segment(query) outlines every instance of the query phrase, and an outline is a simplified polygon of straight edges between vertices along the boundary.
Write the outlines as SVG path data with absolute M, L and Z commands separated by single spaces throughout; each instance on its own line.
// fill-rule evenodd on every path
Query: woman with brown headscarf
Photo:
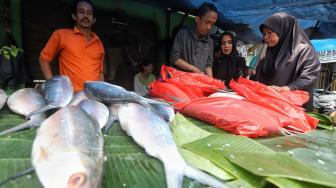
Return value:
M 262 55 L 262 56 L 257 67 L 257 71 L 254 79 L 266 85 L 268 85 L 278 91 L 285 90 L 303 90 L 309 92 L 310 96 L 310 100 L 305 105 L 307 111 L 312 111 L 312 95 L 314 87 L 319 75 L 320 69 L 320 64 L 317 53 L 311 44 L 309 39 L 304 32 L 299 26 L 297 20 L 292 16 L 285 13 L 276 13 L 268 18 L 264 23 L 260 25 L 260 30 L 263 35 L 263 40 L 267 47 L 266 53 Z

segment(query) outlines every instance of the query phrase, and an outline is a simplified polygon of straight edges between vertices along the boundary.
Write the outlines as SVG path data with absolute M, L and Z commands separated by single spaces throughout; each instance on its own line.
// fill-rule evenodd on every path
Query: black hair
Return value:
M 153 61 L 152 63 L 151 59 L 144 59 L 142 60 L 140 65 L 142 66 L 140 67 L 151 65 L 153 65 Z
M 90 4 L 91 8 L 92 6 L 93 15 L 95 18 L 95 8 L 93 4 L 90 0 L 75 0 L 72 2 L 71 11 L 72 14 L 76 14 L 77 12 L 77 6 L 79 2 L 85 2 L 89 4 Z
M 218 13 L 217 9 L 214 5 L 210 3 L 204 2 L 199 8 L 196 15 L 201 18 L 208 12 L 212 11 Z

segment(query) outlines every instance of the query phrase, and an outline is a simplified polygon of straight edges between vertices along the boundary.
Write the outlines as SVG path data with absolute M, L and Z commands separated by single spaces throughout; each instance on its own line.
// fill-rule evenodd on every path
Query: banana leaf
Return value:
M 264 178 L 259 176 L 254 175 L 235 164 L 231 163 L 221 152 L 226 151 L 226 152 L 235 151 L 252 151 L 264 153 L 275 153 L 274 151 L 246 137 L 227 134 L 213 134 L 208 136 L 190 143 L 183 144 L 182 147 L 195 153 L 211 161 L 218 166 L 229 173 L 238 178 L 250 187 L 263 187 L 265 183 Z
M 275 185 L 280 188 L 326 188 L 326 186 L 319 185 L 305 182 L 293 180 L 285 178 L 273 177 L 268 177 L 266 180 L 274 185 Z
M 144 150 L 140 147 L 121 129 L 119 124 L 115 123 L 111 129 L 110 134 L 104 137 L 105 146 L 104 147 L 105 157 L 103 181 L 102 182 L 102 187 L 144 187 L 149 188 L 166 187 L 164 170 L 161 161 L 147 155 Z M 36 133 L 36 129 L 33 129 L 11 134 L 7 136 L 0 137 L 0 182 L 7 178 L 23 171 L 31 167 L 30 154 L 31 156 L 31 147 Z M 10 181 L 1 187 L 10 188 L 35 188 L 42 187 L 34 172 L 33 173 L 17 179 Z M 0 115 L 0 130 L 4 130 L 23 122 L 26 121 L 22 116 L 15 115 L 7 110 L 1 110 Z M 200 188 L 205 187 L 196 181 L 184 178 L 183 187 Z
M 319 122 L 317 126 L 319 128 L 329 130 L 333 130 L 334 128 L 333 124 L 332 123 L 332 118 L 330 116 L 326 116 L 326 115 L 314 112 L 307 112 L 307 114 L 319 120 Z
M 256 175 L 270 177 L 281 177 L 318 184 L 326 186 L 335 187 L 336 185 L 336 175 L 330 174 L 325 171 L 320 170 L 307 165 L 304 163 L 293 158 L 289 154 L 279 153 L 272 153 L 238 152 L 232 152 L 228 153 L 223 153 L 224 156 L 234 163 Z

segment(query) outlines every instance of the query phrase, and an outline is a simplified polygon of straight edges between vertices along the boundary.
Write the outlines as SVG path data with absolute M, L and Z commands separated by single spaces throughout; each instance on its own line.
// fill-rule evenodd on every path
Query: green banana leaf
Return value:
M 274 185 L 275 185 L 280 188 L 326 188 L 326 186 L 319 185 L 305 182 L 292 180 L 291 179 L 275 177 L 268 177 L 266 180 Z
M 227 134 L 215 134 L 217 133 L 211 135 L 187 144 L 182 145 L 182 147 L 187 149 L 209 160 L 234 176 L 242 180 L 246 184 L 250 187 L 263 187 L 265 183 L 264 177 L 257 176 L 245 170 L 237 165 L 232 163 L 223 156 L 221 152 L 226 151 L 252 151 L 261 152 L 268 153 L 266 152 L 275 153 L 274 151 L 246 137 Z
M 326 115 L 314 112 L 307 112 L 307 114 L 319 120 L 319 122 L 317 126 L 317 127 L 322 129 L 333 130 L 334 128 L 333 124 L 332 123 L 332 118 L 330 116 L 326 116 Z
M 102 183 L 102 187 L 106 187 L 110 188 L 117 187 L 144 187 L 149 188 L 166 187 L 164 170 L 161 161 L 147 155 L 144 150 L 140 147 L 121 129 L 119 124 L 115 122 L 108 135 L 104 136 L 104 156 L 105 154 L 104 173 Z M 0 136 L 0 183 L 5 179 L 32 167 L 30 159 L 32 144 L 36 133 L 36 129 L 10 134 L 9 136 Z M 34 172 L 32 173 L 20 178 L 8 182 L 2 187 L 9 188 L 35 188 L 42 187 Z M 8 110 L 5 109 L 0 111 L 0 131 L 16 125 L 25 121 L 25 120 L 22 116 L 14 115 Z M 183 187 L 200 188 L 204 186 L 197 182 L 184 177 Z
M 231 152 L 229 153 L 223 153 L 230 161 L 243 168 L 256 175 L 268 177 L 282 177 L 312 183 L 318 184 L 326 186 L 335 187 L 336 185 L 336 175 L 330 174 L 325 171 L 320 170 L 307 165 L 304 163 L 295 159 L 288 154 L 282 153 L 263 153 L 235 152 Z

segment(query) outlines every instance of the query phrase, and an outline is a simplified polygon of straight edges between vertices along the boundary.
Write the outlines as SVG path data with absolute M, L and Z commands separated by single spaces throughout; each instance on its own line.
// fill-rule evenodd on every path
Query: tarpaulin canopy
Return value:
M 311 40 L 311 41 L 313 45 L 318 53 L 319 57 L 321 63 L 327 63 L 336 62 L 336 38 L 331 38 L 333 39 L 329 39 Z
M 229 0 L 163 0 L 159 1 L 149 0 L 143 0 L 141 1 L 151 2 L 165 8 L 170 8 L 173 10 L 178 10 L 194 14 L 198 7 L 204 2 L 213 3 L 217 8 L 219 12 L 219 18 L 217 24 L 220 28 L 225 30 L 228 29 L 234 30 L 238 35 L 241 40 L 248 42 L 252 41 L 257 42 L 261 42 L 261 34 L 259 30 L 259 25 L 269 16 L 277 12 L 286 12 L 296 17 L 300 24 L 311 38 L 331 38 L 336 37 L 336 0 L 298 0 L 294 1 L 290 0 L 261 0 L 257 1 L 253 0 L 237 0 L 233 1 Z

